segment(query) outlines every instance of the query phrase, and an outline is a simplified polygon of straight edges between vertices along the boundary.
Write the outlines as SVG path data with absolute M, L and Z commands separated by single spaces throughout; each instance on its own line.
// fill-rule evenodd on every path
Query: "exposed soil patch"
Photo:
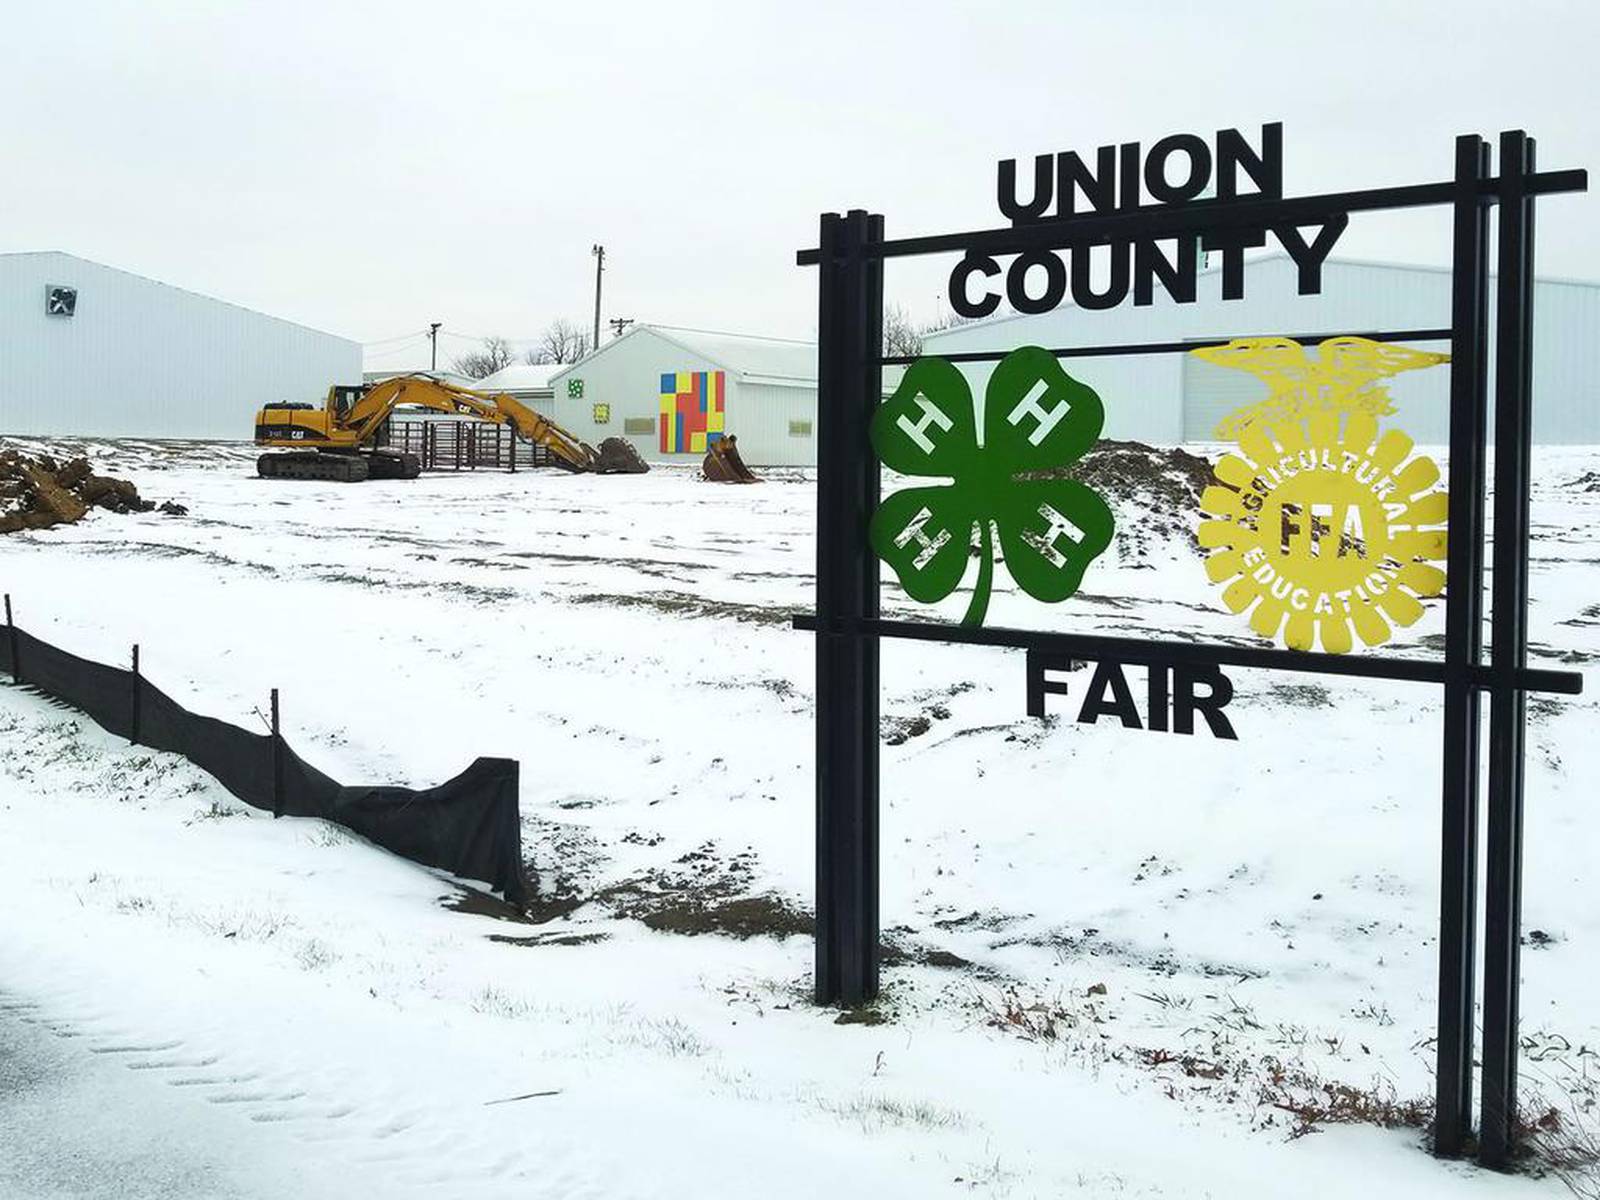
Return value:
M 897 746 L 929 732 L 934 721 L 947 719 L 951 716 L 949 708 L 942 704 L 934 704 L 922 712 L 909 717 L 888 716 L 881 718 L 880 725 L 881 736 L 888 745 Z
M 742 622 L 772 626 L 787 626 L 792 622 L 792 609 L 717 600 L 689 593 L 673 592 L 657 592 L 645 594 L 582 593 L 572 597 L 570 602 L 580 604 L 604 604 L 627 608 L 647 608 L 675 616 L 729 618 Z
M 754 853 L 748 851 L 723 858 L 714 842 L 707 842 L 670 863 L 596 892 L 588 899 L 619 917 L 637 920 L 654 931 L 690 936 L 717 935 L 739 938 L 813 936 L 816 928 L 812 910 L 776 892 L 751 892 L 756 866 Z M 968 969 L 974 965 L 958 955 L 912 941 L 910 929 L 889 930 L 880 943 L 881 961 L 887 966 L 914 964 L 950 969 Z
M 847 1025 L 856 1024 L 870 1026 L 877 1026 L 887 1023 L 887 1018 L 880 1010 L 870 1007 L 843 1010 L 834 1020 L 834 1024 L 841 1025 Z
M 441 898 L 440 902 L 443 907 L 454 911 L 521 924 L 534 923 L 526 913 L 515 905 L 491 894 L 467 888 L 457 888 L 454 892 Z
M 610 935 L 602 930 L 585 933 L 561 933 L 537 934 L 524 937 L 500 934 L 490 934 L 487 939 L 492 942 L 527 947 L 562 946 L 577 946 L 593 944 L 607 940 Z
M 1144 562 L 1150 557 L 1153 543 L 1178 537 L 1198 549 L 1196 538 L 1200 495 L 1214 481 L 1213 466 L 1207 459 L 1178 448 L 1159 448 L 1136 442 L 1104 440 L 1096 444 L 1081 460 L 1071 466 L 1024 474 L 1022 479 L 1072 478 L 1101 494 L 1117 514 L 1116 551 L 1124 562 Z
M 525 925 L 539 925 L 568 916 L 587 902 L 587 898 L 573 894 L 537 895 L 521 908 L 492 894 L 461 887 L 454 893 L 441 898 L 440 904 L 449 910 Z M 546 934 L 528 938 L 508 938 L 491 934 L 491 940 L 509 940 L 532 944 L 539 939 L 547 941 L 569 935 Z
M 1215 481 L 1213 466 L 1209 460 L 1178 447 L 1159 448 L 1133 441 L 1101 440 L 1071 469 L 1074 478 L 1114 499 L 1133 500 L 1148 496 L 1158 498 L 1167 508 L 1181 509 L 1196 507 L 1204 489 Z
M 1054 950 L 1065 958 L 1078 959 L 1106 958 L 1142 967 L 1156 974 L 1174 976 L 1180 973 L 1198 974 L 1211 978 L 1233 978 L 1241 981 L 1263 977 L 1264 971 L 1236 963 L 1230 963 L 1177 955 L 1167 950 L 1148 952 L 1126 942 L 1107 939 L 1098 929 L 1090 927 L 1075 931 L 1063 928 L 1030 935 L 1004 937 L 990 943 L 990 948 L 996 950 L 1018 945 L 1034 946 Z
M 1325 686 L 1315 683 L 1271 684 L 1270 694 L 1273 699 L 1290 706 L 1312 708 L 1321 708 L 1332 707 L 1333 699 L 1330 690 Z
M 725 859 L 720 856 L 714 842 L 707 842 L 667 865 L 597 892 L 593 899 L 611 909 L 616 915 L 636 920 L 657 931 L 688 935 L 719 934 L 744 939 L 757 936 L 786 937 L 814 932 L 813 916 L 775 893 L 748 894 L 754 878 L 754 854 L 747 851 Z
M 811 936 L 815 928 L 812 916 L 792 906 L 780 896 L 768 893 L 719 901 L 704 901 L 692 896 L 665 897 L 658 905 L 639 914 L 642 923 L 656 931 L 688 935 L 720 934 L 744 940 L 756 936 L 783 938 L 798 935 Z

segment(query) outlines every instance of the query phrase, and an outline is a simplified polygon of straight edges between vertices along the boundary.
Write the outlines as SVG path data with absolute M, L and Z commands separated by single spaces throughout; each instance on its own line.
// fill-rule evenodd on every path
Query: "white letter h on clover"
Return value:
M 895 537 L 894 543 L 897 548 L 904 548 L 911 540 L 916 540 L 922 548 L 913 561 L 914 568 L 920 571 L 927 565 L 944 545 L 950 540 L 951 534 L 949 530 L 942 530 L 932 539 L 922 530 L 933 514 L 928 507 L 922 506 L 908 525 Z
M 1020 535 L 1023 542 L 1033 548 L 1054 568 L 1058 570 L 1063 567 L 1067 560 L 1065 555 L 1056 544 L 1063 535 L 1073 542 L 1081 544 L 1085 537 L 1084 531 L 1069 518 L 1060 513 L 1051 504 L 1041 504 L 1038 513 L 1049 525 L 1044 531 L 1026 530 Z
M 1071 409 L 1070 403 L 1063 399 L 1053 409 L 1046 411 L 1038 403 L 1049 390 L 1047 383 L 1041 378 L 1027 392 L 1008 415 L 1008 423 L 1013 426 L 1019 425 L 1024 416 L 1032 416 L 1038 424 L 1027 440 L 1034 446 L 1039 446 Z
M 905 415 L 898 416 L 897 426 L 912 439 L 925 454 L 932 454 L 935 447 L 927 432 L 928 426 L 936 424 L 943 431 L 949 431 L 953 426 L 953 420 L 944 414 L 926 395 L 918 394 L 914 400 L 922 408 L 922 416 L 914 423 Z

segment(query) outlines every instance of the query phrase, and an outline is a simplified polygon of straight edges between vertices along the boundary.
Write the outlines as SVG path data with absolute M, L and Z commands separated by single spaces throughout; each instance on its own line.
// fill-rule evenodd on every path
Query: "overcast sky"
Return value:
M 885 214 L 891 236 L 995 226 L 994 161 L 1180 132 L 1285 122 L 1286 191 L 1292 194 L 1447 178 L 1455 134 L 1523 127 L 1539 139 L 1540 166 L 1600 168 L 1600 5 L 1591 0 L 1453 0 L 1317 3 L 1157 2 L 663 3 L 104 3 L 77 0 L 8 7 L 0 79 L 7 110 L 0 250 L 60 249 L 367 342 L 369 368 L 426 365 L 425 343 L 400 340 L 442 320 L 441 365 L 484 333 L 528 340 L 554 317 L 591 321 L 594 241 L 608 247 L 605 316 L 807 338 L 814 332 L 814 278 L 792 255 L 815 240 L 818 212 L 864 206 Z M 1537 255 L 1542 273 L 1600 279 L 1600 194 L 1555 199 L 1541 205 Z M 1335 253 L 1439 264 L 1448 254 L 1444 216 L 1355 217 Z M 949 260 L 892 270 L 889 295 L 922 321 L 938 314 Z

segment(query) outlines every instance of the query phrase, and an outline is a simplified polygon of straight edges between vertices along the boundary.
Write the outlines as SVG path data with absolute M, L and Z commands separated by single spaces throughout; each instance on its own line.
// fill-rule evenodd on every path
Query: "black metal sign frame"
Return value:
M 886 240 L 882 217 L 860 210 L 822 215 L 818 248 L 799 252 L 798 263 L 819 267 L 818 528 L 816 612 L 795 617 L 794 627 L 816 633 L 816 1000 L 857 1005 L 877 995 L 879 975 L 879 640 L 886 637 L 1010 647 L 1071 659 L 1211 669 L 1241 667 L 1429 683 L 1443 688 L 1441 875 L 1435 1148 L 1439 1154 L 1459 1155 L 1473 1148 L 1472 1118 L 1481 697 L 1488 695 L 1488 747 L 1481 1116 L 1476 1148 L 1483 1164 L 1504 1168 L 1512 1159 L 1516 1106 L 1525 697 L 1528 692 L 1579 693 L 1581 675 L 1527 666 L 1527 623 L 1534 206 L 1539 196 L 1587 190 L 1585 171 L 1536 172 L 1533 138 L 1514 130 L 1499 138 L 1499 175 L 1490 175 L 1490 145 L 1477 134 L 1456 139 L 1454 178 L 1440 182 L 1286 199 L 1278 188 L 1256 195 L 1064 215 L 975 232 Z M 1016 255 L 1158 239 L 1227 235 L 1247 246 L 1249 231 L 1318 224 L 1342 230 L 1349 213 L 1449 206 L 1453 216 L 1451 313 L 1447 327 L 1364 333 L 1384 341 L 1448 341 L 1450 351 L 1447 639 L 1442 661 L 1372 653 L 1340 654 L 882 619 L 878 562 L 868 541 L 868 521 L 880 500 L 880 469 L 867 429 L 882 395 L 882 366 L 911 360 L 882 354 L 883 268 L 886 259 L 954 252 L 967 256 Z M 1490 210 L 1498 208 L 1493 416 L 1495 440 L 1491 631 L 1486 661 L 1483 641 L 1486 451 L 1490 411 L 1488 378 Z M 1056 358 L 1185 352 L 1197 342 L 1053 347 Z M 998 361 L 1002 353 L 950 354 L 951 361 Z M 1349 330 L 1297 337 L 1316 341 Z

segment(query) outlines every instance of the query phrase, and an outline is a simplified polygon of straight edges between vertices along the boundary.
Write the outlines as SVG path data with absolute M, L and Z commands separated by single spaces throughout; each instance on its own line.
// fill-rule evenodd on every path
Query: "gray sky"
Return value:
M 993 198 L 996 159 L 1185 132 L 1285 121 L 1286 192 L 1294 194 L 1447 178 L 1454 134 L 1522 126 L 1539 139 L 1541 167 L 1600 167 L 1600 114 L 1593 65 L 1600 46 L 1600 6 L 1588 0 L 1121 3 L 635 3 L 147 3 L 72 2 L 11 7 L 0 57 L 0 87 L 8 112 L 0 249 L 61 249 L 374 344 L 442 321 L 451 333 L 531 338 L 555 316 L 590 322 L 595 240 L 608 246 L 605 316 L 807 338 L 814 330 L 814 276 L 792 254 L 814 242 L 818 212 L 864 206 L 885 214 L 891 236 L 1000 225 Z M 1538 258 L 1541 273 L 1600 279 L 1600 172 L 1593 195 L 1553 199 L 1540 207 Z M 1443 263 L 1448 245 L 1444 215 L 1356 216 L 1335 254 Z M 889 295 L 920 320 L 936 315 L 950 260 L 891 268 Z M 426 365 L 425 343 L 372 345 L 369 367 Z M 441 340 L 441 365 L 470 342 Z

